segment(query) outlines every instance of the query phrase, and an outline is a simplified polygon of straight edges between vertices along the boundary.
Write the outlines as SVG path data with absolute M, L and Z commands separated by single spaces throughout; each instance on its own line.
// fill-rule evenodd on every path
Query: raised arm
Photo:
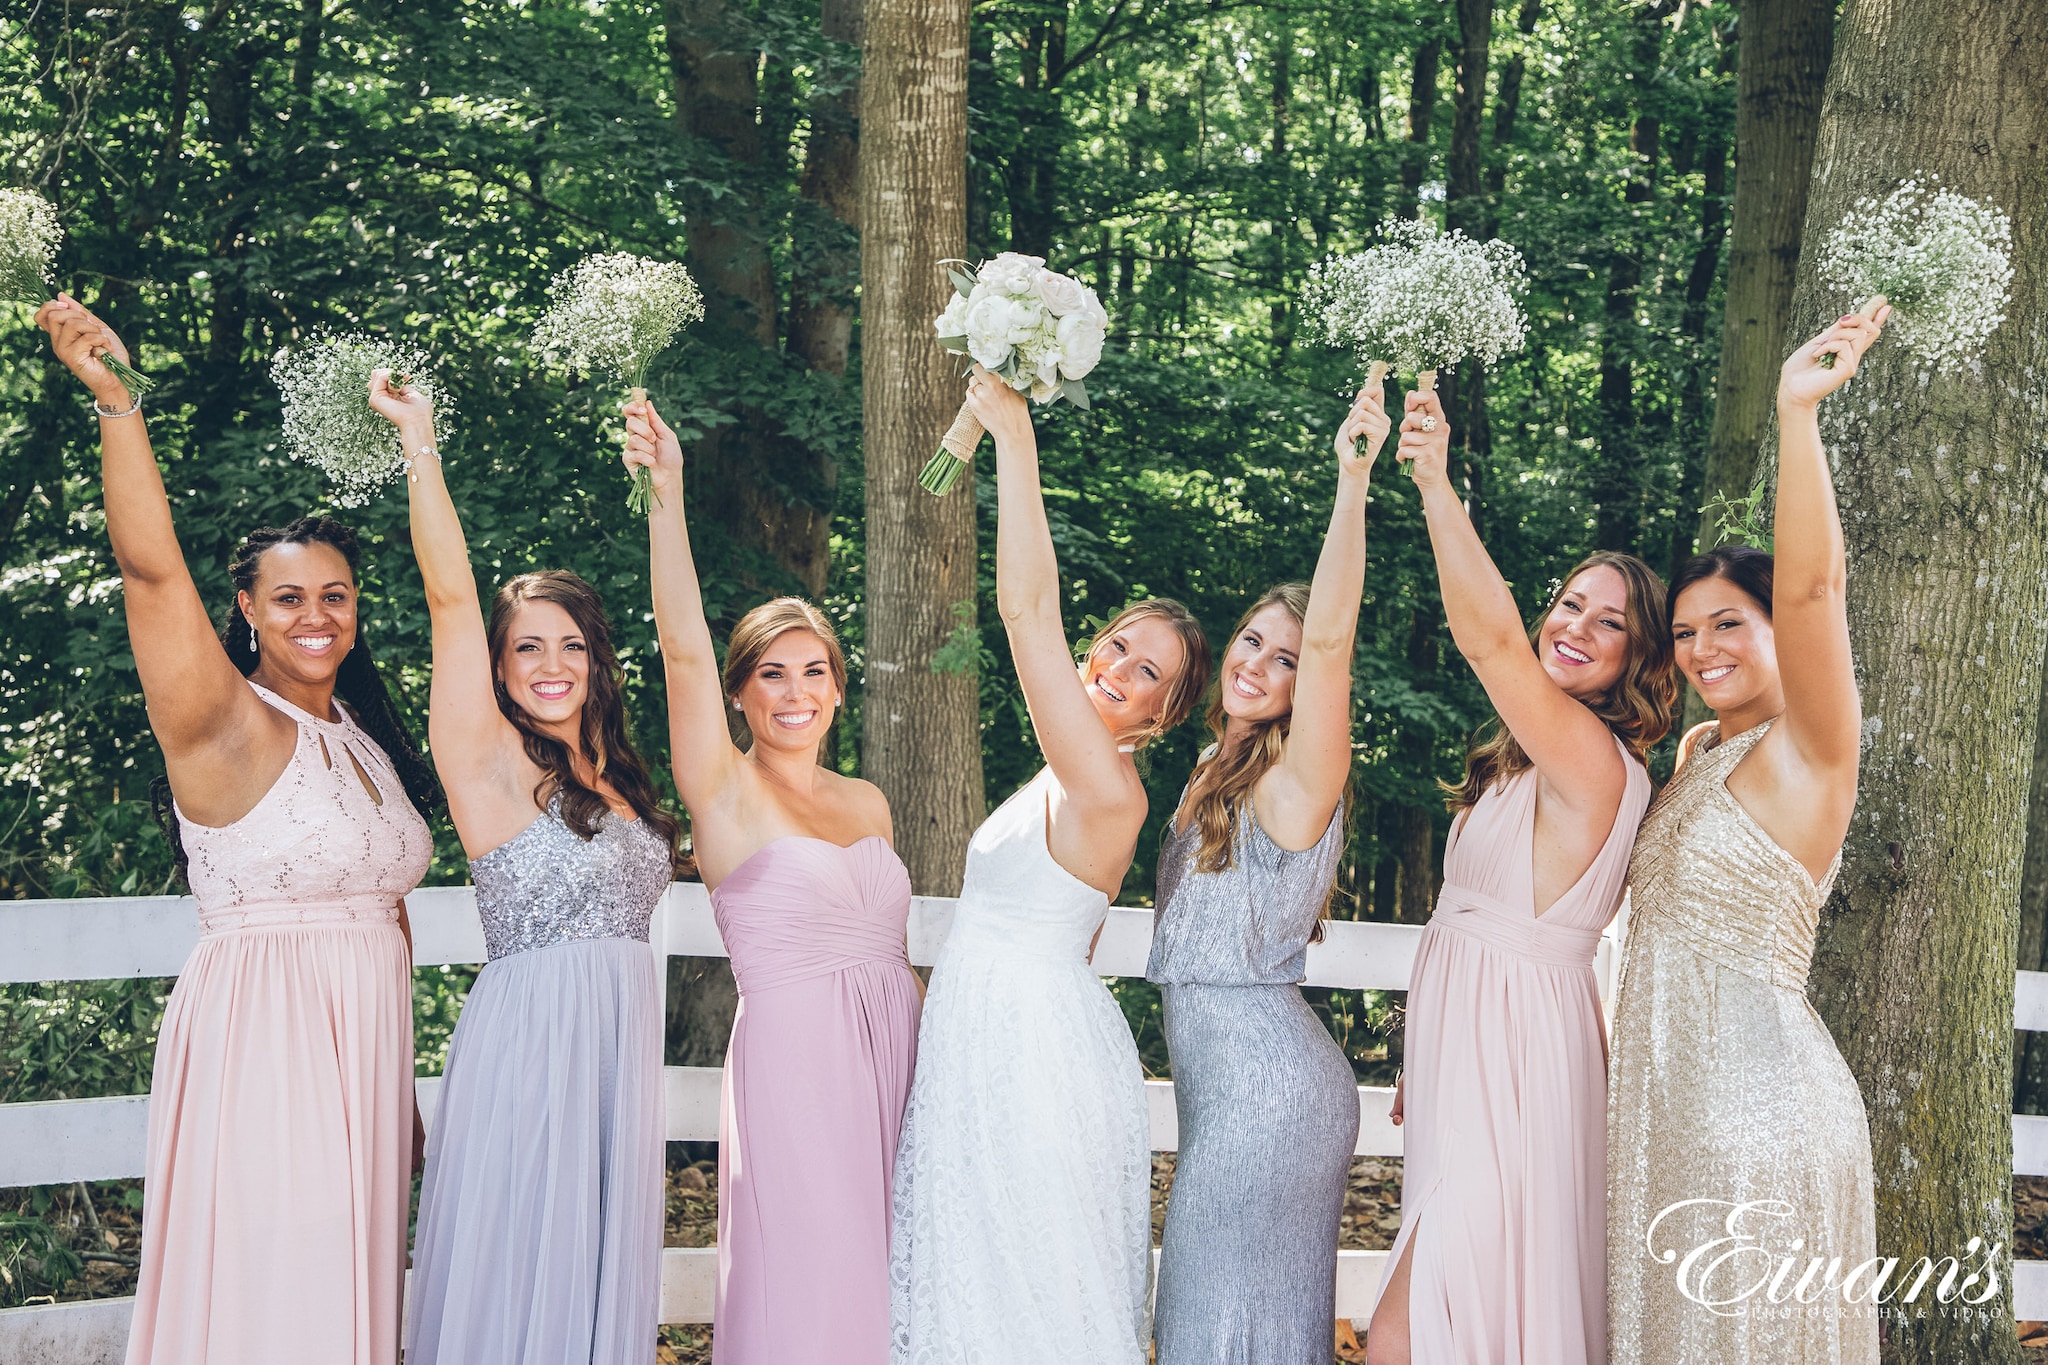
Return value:
M 1530 646 L 1527 631 L 1510 590 L 1482 544 L 1448 477 L 1449 429 L 1437 393 L 1408 393 L 1397 459 L 1413 460 L 1439 576 L 1441 594 L 1454 642 L 1474 670 L 1500 718 L 1538 770 L 1568 806 L 1583 812 L 1616 809 L 1626 786 L 1626 765 L 1605 723 L 1553 681 Z
M 430 692 L 429 735 L 433 759 L 447 793 L 451 816 L 468 854 L 478 856 L 518 833 L 532 817 L 531 790 L 512 779 L 525 769 L 519 732 L 503 716 L 496 701 L 494 674 L 478 592 L 460 520 L 445 483 L 441 461 L 434 449 L 433 408 L 419 388 L 391 389 L 387 369 L 372 372 L 367 399 L 373 408 L 398 428 L 409 465 L 406 478 L 412 545 L 420 568 L 432 630 L 433 665 Z
M 1282 757 L 1262 780 L 1254 798 L 1262 828 L 1284 847 L 1309 847 L 1322 836 L 1340 798 L 1352 759 L 1350 719 L 1353 650 L 1366 570 L 1366 514 L 1371 470 L 1390 428 L 1380 384 L 1361 389 L 1334 439 L 1338 473 L 1335 503 L 1312 582 L 1294 688 L 1291 727 Z
M 972 408 L 995 441 L 998 486 L 997 601 L 1038 743 L 1067 797 L 1091 820 L 1102 815 L 1129 825 L 1133 837 L 1144 816 L 1143 786 L 1085 693 L 1061 622 L 1058 568 L 1041 490 L 1035 435 L 1024 396 L 977 366 L 967 394 Z
M 182 555 L 166 493 L 140 410 L 120 380 L 95 357 L 102 347 L 125 363 L 130 353 L 113 331 L 66 293 L 39 308 L 35 321 L 50 335 L 56 357 L 90 390 L 100 412 L 103 496 L 108 534 L 121 576 L 130 640 L 151 723 L 182 805 L 204 822 L 202 789 L 215 789 L 224 808 L 236 808 L 235 789 L 250 785 L 260 795 L 289 755 L 267 764 L 262 740 L 289 726 L 268 724 L 274 713 L 255 696 L 224 652 Z
M 1873 320 L 1851 314 L 1795 351 L 1783 366 L 1777 400 L 1780 429 L 1778 490 L 1774 519 L 1773 632 L 1786 645 L 1777 652 L 1785 702 L 1781 728 L 1805 767 L 1816 773 L 1845 776 L 1852 792 L 1860 749 L 1860 698 L 1854 679 L 1846 607 L 1846 565 L 1843 535 L 1817 417 L 1818 402 L 1851 378 L 1891 312 L 1887 304 Z M 1820 356 L 1834 354 L 1833 368 L 1822 368 Z
M 647 467 L 654 483 L 648 518 L 654 615 L 666 672 L 673 774 L 680 796 L 696 821 L 715 807 L 729 803 L 739 772 L 740 753 L 729 738 L 719 669 L 688 534 L 679 441 L 650 402 L 625 404 L 627 437 L 623 458 L 626 468 Z

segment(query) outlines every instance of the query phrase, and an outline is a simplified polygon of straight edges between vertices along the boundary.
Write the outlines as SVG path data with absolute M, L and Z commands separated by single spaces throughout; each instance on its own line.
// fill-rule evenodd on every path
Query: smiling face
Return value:
M 515 705 L 546 728 L 574 731 L 589 691 L 589 656 L 587 640 L 568 610 L 553 602 L 531 598 L 520 603 L 510 615 L 496 667 L 505 693 Z
M 793 628 L 774 636 L 734 697 L 757 744 L 795 752 L 818 746 L 844 700 L 834 676 L 831 653 L 824 641 L 810 629 Z
M 265 677 L 316 686 L 331 685 L 341 660 L 355 644 L 358 607 L 356 581 L 345 557 L 333 546 L 318 542 L 288 542 L 275 545 L 261 554 L 254 590 L 238 593 L 238 606 L 256 634 L 259 668 Z
M 1150 731 L 1165 710 L 1174 680 L 1186 663 L 1186 648 L 1176 628 L 1159 616 L 1140 616 L 1099 642 L 1080 666 L 1081 678 L 1091 703 L 1118 742 L 1127 742 Z
M 1630 646 L 1627 624 L 1627 584 L 1619 571 L 1602 563 L 1584 570 L 1574 577 L 1542 624 L 1537 641 L 1538 657 L 1547 674 L 1568 694 L 1583 701 L 1604 696 L 1619 680 L 1629 660 Z
M 1675 662 L 1709 708 L 1722 714 L 1742 708 L 1780 687 L 1772 618 L 1755 599 L 1728 578 L 1716 576 L 1691 582 L 1678 596 L 1672 612 Z
M 1232 722 L 1249 723 L 1271 720 L 1290 714 L 1302 637 L 1302 625 L 1285 603 L 1274 600 L 1258 611 L 1244 624 L 1226 652 L 1220 671 L 1222 708 Z

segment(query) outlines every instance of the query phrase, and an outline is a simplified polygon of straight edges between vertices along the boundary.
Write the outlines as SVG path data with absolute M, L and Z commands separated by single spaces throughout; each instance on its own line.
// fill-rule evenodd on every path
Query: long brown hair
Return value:
M 1528 628 L 1532 649 L 1537 645 L 1544 624 L 1577 577 L 1592 568 L 1611 567 L 1623 577 L 1626 590 L 1624 625 L 1628 643 L 1628 660 L 1617 683 L 1596 701 L 1585 703 L 1641 762 L 1670 728 L 1671 711 L 1678 694 L 1669 628 L 1666 619 L 1666 588 L 1661 578 L 1642 560 L 1630 554 L 1602 551 L 1585 558 L 1564 578 L 1549 603 Z M 1522 746 L 1496 717 L 1467 751 L 1464 777 L 1458 784 L 1438 783 L 1448 793 L 1447 806 L 1454 814 L 1473 806 L 1496 781 L 1504 781 L 1533 766 Z
M 730 637 L 720 684 L 729 702 L 736 698 L 758 667 L 775 639 L 794 629 L 814 633 L 825 648 L 829 670 L 843 706 L 847 691 L 847 671 L 841 646 L 831 622 L 817 606 L 802 598 L 790 596 L 770 600 L 748 611 L 736 625 Z M 738 723 L 742 748 L 749 747 L 752 737 L 743 720 Z
M 527 602 L 550 602 L 568 613 L 582 637 L 588 656 L 587 696 L 581 711 L 579 747 L 595 778 L 604 780 L 669 847 L 673 865 L 684 866 L 676 856 L 681 822 L 659 806 L 646 764 L 633 743 L 623 700 L 623 676 L 601 600 L 595 589 L 573 572 L 555 570 L 520 574 L 505 582 L 494 597 L 487 630 L 495 695 L 500 711 L 520 733 L 525 754 L 543 773 L 532 794 L 538 806 L 559 792 L 562 822 L 586 841 L 594 837 L 609 805 L 604 796 L 577 776 L 568 746 L 546 731 L 511 698 L 497 669 L 516 613 Z
M 1139 749 L 1182 723 L 1195 707 L 1209 683 L 1213 667 L 1209 643 L 1192 611 L 1175 599 L 1150 597 L 1132 602 L 1117 613 L 1092 638 L 1083 657 L 1091 660 L 1096 652 L 1119 633 L 1144 619 L 1163 619 L 1176 633 L 1184 648 L 1184 665 L 1167 689 L 1160 713 L 1146 730 L 1134 738 Z

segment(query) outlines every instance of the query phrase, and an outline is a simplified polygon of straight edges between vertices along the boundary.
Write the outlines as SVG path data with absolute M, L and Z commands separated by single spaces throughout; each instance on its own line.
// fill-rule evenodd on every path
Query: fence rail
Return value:
M 188 896 L 0 902 L 0 983 L 175 977 L 199 938 L 196 908 Z M 0 1105 L 0 1188 L 137 1177 L 144 1173 L 148 1095 Z M 97 1365 L 121 1360 L 133 1299 L 114 1299 L 0 1310 L 0 1360 L 15 1365 Z M 1417 926 L 1334 921 L 1325 941 L 1309 948 L 1306 985 L 1405 991 L 1421 931 Z M 472 887 L 423 888 L 408 898 L 416 966 L 476 964 L 486 955 Z M 651 929 L 652 951 L 661 956 L 726 956 L 703 886 L 679 882 L 664 896 Z M 665 1069 L 666 1124 L 669 1140 L 717 1139 L 721 1073 L 715 1068 L 669 1067 Z M 671 1323 L 711 1321 L 715 1250 L 668 1248 L 662 1266 L 662 1320 Z M 1142 976 L 1149 952 L 1153 918 L 1148 910 L 1112 908 L 1094 959 L 1103 976 Z M 1340 1253 L 1336 1312 L 1357 1319 L 1367 1314 L 1385 1265 L 1385 1251 Z M 1358 1155 L 1401 1156 L 1401 1131 L 1390 1122 L 1392 1089 L 1361 1086 Z M 908 947 L 913 964 L 931 965 L 952 923 L 953 900 L 917 896 L 909 920 Z M 2048 1117 L 2013 1116 L 2014 1173 L 2048 1176 Z M 2048 1261 L 2014 1265 L 2014 1305 L 2021 1320 L 2048 1319 Z M 2020 972 L 2016 979 L 2015 1028 L 2048 1031 L 2048 973 Z M 1153 1150 L 1176 1150 L 1177 1122 L 1171 1082 L 1146 1082 Z M 1603 1002 L 1612 998 L 1615 942 L 1604 937 L 1594 964 Z M 438 1076 L 416 1082 L 422 1108 L 431 1123 L 440 1088 Z

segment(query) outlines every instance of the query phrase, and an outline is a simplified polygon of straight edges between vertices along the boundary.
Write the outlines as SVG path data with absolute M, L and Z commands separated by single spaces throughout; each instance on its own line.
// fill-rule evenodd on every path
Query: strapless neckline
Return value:
M 897 856 L 887 837 L 880 835 L 863 836 L 849 844 L 839 844 L 834 841 L 817 836 L 794 834 L 779 836 L 770 840 L 744 859 L 722 880 L 712 894 L 716 894 L 736 879 L 753 864 L 777 845 L 789 842 L 815 843 L 847 854 L 871 842 L 882 842 L 893 858 Z

